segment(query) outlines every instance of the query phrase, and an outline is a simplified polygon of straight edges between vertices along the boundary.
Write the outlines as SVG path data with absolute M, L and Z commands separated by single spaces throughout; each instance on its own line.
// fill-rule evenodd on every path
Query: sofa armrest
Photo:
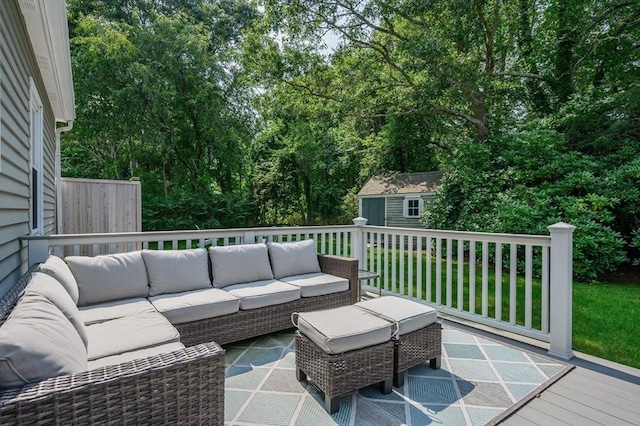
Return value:
M 143 358 L 113 366 L 104 367 L 85 372 L 59 376 L 18 388 L 0 389 L 0 424 L 38 424 L 42 423 L 63 424 L 224 424 L 224 351 L 215 341 L 164 354 Z
M 349 281 L 349 290 L 351 293 L 351 303 L 356 303 L 358 295 L 358 260 L 339 256 L 322 254 L 318 254 L 318 258 L 320 266 L 322 272 L 350 280 Z

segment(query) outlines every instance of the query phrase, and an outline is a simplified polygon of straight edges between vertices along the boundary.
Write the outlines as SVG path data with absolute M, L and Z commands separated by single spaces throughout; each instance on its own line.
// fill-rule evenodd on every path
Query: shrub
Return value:
M 613 225 L 617 222 L 622 197 L 627 202 L 633 201 L 631 193 L 624 185 L 611 191 L 615 184 L 604 178 L 612 172 L 590 155 L 567 149 L 562 135 L 552 130 L 539 129 L 526 132 L 508 134 L 485 145 L 470 143 L 461 146 L 454 154 L 452 169 L 447 171 L 436 199 L 428 208 L 424 219 L 427 227 L 475 231 L 536 234 L 548 234 L 548 225 L 561 221 L 576 225 L 574 236 L 574 274 L 580 278 L 593 279 L 605 272 L 615 270 L 626 258 L 624 250 L 625 242 L 621 234 Z M 632 173 L 622 168 L 617 172 L 626 176 Z

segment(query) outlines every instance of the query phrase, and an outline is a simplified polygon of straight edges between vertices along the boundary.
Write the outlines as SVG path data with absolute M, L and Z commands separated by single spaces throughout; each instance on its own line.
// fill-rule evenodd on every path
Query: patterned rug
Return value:
M 340 399 L 340 411 L 330 416 L 324 409 L 324 397 L 310 382 L 297 382 L 295 374 L 295 352 L 293 331 L 278 333 L 226 346 L 225 424 L 230 425 L 415 425 L 484 425 L 502 418 L 568 371 L 570 367 L 559 361 L 525 351 L 446 326 L 443 330 L 443 347 L 442 368 L 434 371 L 425 363 L 409 370 L 403 387 L 393 389 L 392 394 L 384 395 L 373 385 Z

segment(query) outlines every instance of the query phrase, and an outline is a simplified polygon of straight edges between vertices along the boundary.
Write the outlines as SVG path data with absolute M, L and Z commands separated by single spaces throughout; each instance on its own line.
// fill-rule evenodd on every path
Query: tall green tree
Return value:
M 249 102 L 250 90 L 241 80 L 242 71 L 236 58 L 243 28 L 250 24 L 257 12 L 246 3 L 198 0 L 193 1 L 171 0 L 164 1 L 132 0 L 122 2 L 74 0 L 69 4 L 71 39 L 78 117 L 74 131 L 64 139 L 66 174 L 79 173 L 99 177 L 119 179 L 137 175 L 143 178 L 145 212 L 144 225 L 153 229 L 171 227 L 216 226 L 224 216 L 227 224 L 242 225 L 250 210 L 222 216 L 214 206 L 225 197 L 234 196 L 247 202 L 231 203 L 241 209 L 251 204 L 246 197 L 248 149 L 254 134 L 253 116 Z M 96 169 L 84 170 L 76 162 L 88 160 Z

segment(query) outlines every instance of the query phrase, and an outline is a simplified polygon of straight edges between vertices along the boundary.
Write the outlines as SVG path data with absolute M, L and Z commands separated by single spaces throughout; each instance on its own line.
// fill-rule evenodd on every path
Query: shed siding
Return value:
M 387 197 L 387 226 L 394 227 L 417 228 L 424 228 L 424 226 L 421 222 L 421 218 L 405 218 L 403 215 L 403 202 L 406 196 L 402 195 L 403 196 Z M 433 199 L 435 195 L 429 194 L 424 194 L 421 196 L 425 202 L 425 207 L 428 201 Z
M 1 93 L 0 106 L 2 110 L 1 123 L 0 212 L 0 295 L 4 294 L 9 287 L 23 274 L 27 267 L 27 246 L 18 239 L 29 234 L 30 202 L 29 101 L 29 77 L 33 78 L 44 106 L 43 165 L 43 228 L 45 233 L 52 233 L 55 229 L 55 120 L 47 96 L 21 13 L 16 0 L 4 0 L 0 12 L 0 75 Z

